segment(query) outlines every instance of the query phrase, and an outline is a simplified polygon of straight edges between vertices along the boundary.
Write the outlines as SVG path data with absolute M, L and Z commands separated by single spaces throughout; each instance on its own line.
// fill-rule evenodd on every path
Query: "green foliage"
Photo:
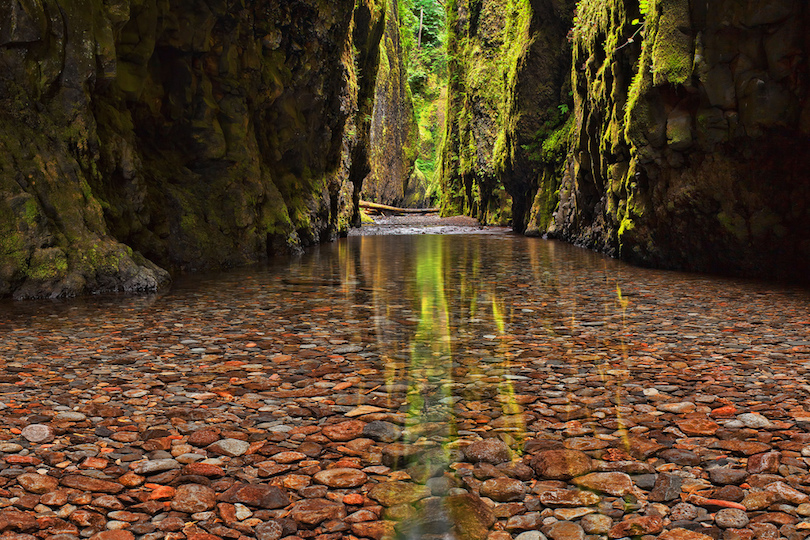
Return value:
M 546 111 L 546 120 L 534 135 L 532 142 L 521 147 L 527 152 L 530 160 L 538 163 L 553 164 L 563 158 L 567 148 L 570 133 L 573 126 L 573 115 L 569 115 L 570 109 L 568 104 L 563 103 Z
M 428 179 L 428 195 L 440 192 L 436 185 L 438 181 L 437 169 L 441 145 L 441 134 L 444 128 L 445 90 L 448 82 L 445 20 L 445 11 L 442 3 L 437 0 L 403 0 L 399 3 L 402 41 L 407 57 L 407 79 L 412 95 L 415 115 L 418 126 L 419 138 L 415 177 Z M 417 47 L 420 11 L 422 16 L 421 46 Z

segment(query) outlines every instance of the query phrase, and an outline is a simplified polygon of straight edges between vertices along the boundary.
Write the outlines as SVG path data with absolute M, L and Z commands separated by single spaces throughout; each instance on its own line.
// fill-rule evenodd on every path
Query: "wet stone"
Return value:
M 531 465 L 538 477 L 559 480 L 565 480 L 588 473 L 593 470 L 593 464 L 591 458 L 586 454 L 576 450 L 563 449 L 559 450 L 548 450 L 540 452 L 532 458 Z
M 59 484 L 58 480 L 52 477 L 35 473 L 26 473 L 17 477 L 17 481 L 24 489 L 33 493 L 40 494 L 51 492 L 57 489 Z
M 480 494 L 493 500 L 500 502 L 517 501 L 522 500 L 526 492 L 526 488 L 522 482 L 518 480 L 510 478 L 494 478 L 484 481 L 480 488 Z
M 352 488 L 362 486 L 367 480 L 367 475 L 360 470 L 347 468 L 336 468 L 317 472 L 314 476 L 315 481 L 332 488 Z
M 744 425 L 749 428 L 756 429 L 766 429 L 770 428 L 772 424 L 766 417 L 759 413 L 745 413 L 737 416 L 737 419 Z
M 232 457 L 237 457 L 246 453 L 251 445 L 247 442 L 242 440 L 230 438 L 219 440 L 207 446 L 207 450 L 217 454 Z
M 664 519 L 659 516 L 639 516 L 637 517 L 631 517 L 616 524 L 611 528 L 608 534 L 609 538 L 620 538 L 630 536 L 641 536 L 649 534 L 658 534 L 664 529 Z
M 427 487 L 409 483 L 396 481 L 396 482 L 379 483 L 372 486 L 368 493 L 369 497 L 377 501 L 384 506 L 389 507 L 395 506 L 401 504 L 408 504 L 413 503 L 430 495 L 429 491 Z
M 698 455 L 693 452 L 686 450 L 672 448 L 674 449 L 669 449 L 659 452 L 658 457 L 670 463 L 673 463 L 679 465 L 685 465 L 694 466 L 699 465 L 700 459 Z
M 658 475 L 653 488 L 649 496 L 649 500 L 659 502 L 665 502 L 673 500 L 679 497 L 683 480 L 680 476 L 666 473 L 662 473 Z
M 322 430 L 322 434 L 329 439 L 336 442 L 345 442 L 362 436 L 366 423 L 359 420 L 352 420 L 325 426 Z
M 702 533 L 682 528 L 675 528 L 662 532 L 658 537 L 659 540 L 715 540 L 714 538 Z
M 545 535 L 552 540 L 584 540 L 585 536 L 585 532 L 579 524 L 568 521 L 558 521 L 550 526 L 545 532 Z
M 749 519 L 745 511 L 731 508 L 726 508 L 718 511 L 715 515 L 715 524 L 719 527 L 724 529 L 733 528 L 743 528 L 748 524 Z
M 286 506 L 290 503 L 289 497 L 277 486 L 261 484 L 245 484 L 237 483 L 219 496 L 219 500 L 227 502 L 244 504 L 253 507 L 268 509 L 282 508 Z
M 171 502 L 172 509 L 181 512 L 185 512 L 191 514 L 211 510 L 216 505 L 216 493 L 209 487 L 197 484 L 187 484 L 178 487 L 174 496 Z
M 335 519 L 335 520 L 344 518 L 347 514 L 344 505 L 336 502 L 324 499 L 306 499 L 295 503 L 290 511 L 290 517 L 296 521 L 308 526 L 318 525 L 324 521 Z
M 709 476 L 712 483 L 719 485 L 740 485 L 748 476 L 748 472 L 743 469 L 736 469 L 725 467 L 718 467 L 709 470 Z
M 774 473 L 778 472 L 781 459 L 781 453 L 773 451 L 760 454 L 756 454 L 749 457 L 747 467 L 747 471 L 752 474 L 770 473 Z
M 601 499 L 597 494 L 588 491 L 564 489 L 550 489 L 539 494 L 540 501 L 543 505 L 551 507 L 573 507 L 588 506 L 598 504 Z
M 586 489 L 615 496 L 623 496 L 632 492 L 634 486 L 631 477 L 625 473 L 611 472 L 604 473 L 592 473 L 582 476 L 573 479 L 573 483 L 578 486 Z
M 54 438 L 54 433 L 50 426 L 39 424 L 31 424 L 22 429 L 21 435 L 30 442 L 36 444 L 52 442 Z M 11 450 L 3 450 L 7 452 Z
M 539 531 L 526 531 L 521 533 L 514 537 L 514 540 L 547 540 L 547 537 Z
M 382 461 L 383 465 L 393 468 L 401 468 L 419 462 L 424 453 L 424 449 L 412 444 L 395 442 L 385 445 L 382 450 Z
M 400 429 L 394 424 L 390 422 L 380 420 L 376 420 L 370 422 L 363 427 L 362 436 L 366 437 L 378 442 L 389 443 L 396 441 L 401 437 L 402 433 Z
M 454 524 L 454 528 L 459 538 L 474 540 L 486 540 L 490 528 L 496 520 L 492 511 L 480 498 L 472 494 L 459 494 L 446 497 L 443 504 L 445 511 L 451 518 Z
M 590 534 L 603 535 L 608 533 L 613 524 L 613 520 L 608 516 L 601 514 L 590 514 L 582 517 L 580 523 L 585 533 Z
M 501 463 L 508 462 L 511 458 L 511 452 L 508 446 L 504 442 L 499 439 L 491 438 L 473 442 L 464 449 L 464 454 L 467 460 L 473 463 L 485 462 L 497 465 Z

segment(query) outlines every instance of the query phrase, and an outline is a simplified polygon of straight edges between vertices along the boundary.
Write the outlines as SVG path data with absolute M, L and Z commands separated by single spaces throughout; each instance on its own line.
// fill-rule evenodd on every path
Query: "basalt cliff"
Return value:
M 356 208 L 362 181 L 369 171 L 368 142 L 380 42 L 385 26 L 385 3 L 372 0 L 319 2 L 314 0 L 235 2 L 220 0 L 187 3 L 182 0 L 1 0 L 0 5 L 0 294 L 18 297 L 60 296 L 111 290 L 137 291 L 156 290 L 169 280 L 169 272 L 197 271 L 246 264 L 334 237 L 359 220 Z
M 514 229 L 532 236 L 546 235 L 602 251 L 642 265 L 749 276 L 808 279 L 810 265 L 810 6 L 799 0 L 690 0 L 582 0 L 573 5 L 560 0 L 509 2 L 455 0 L 448 20 L 451 75 L 448 133 L 444 172 L 449 189 L 444 207 L 449 211 L 462 210 L 492 223 L 510 219 Z

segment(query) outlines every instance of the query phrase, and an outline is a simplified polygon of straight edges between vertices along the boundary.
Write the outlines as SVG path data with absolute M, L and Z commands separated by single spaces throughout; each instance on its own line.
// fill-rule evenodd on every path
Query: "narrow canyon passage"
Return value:
M 433 235 L 429 226 L 412 235 L 353 236 L 272 265 L 180 280 L 169 293 L 142 297 L 97 297 L 61 302 L 3 303 L 0 312 L 0 453 L 0 525 L 6 538 L 287 539 L 411 538 L 600 540 L 639 536 L 664 539 L 805 538 L 808 525 L 810 437 L 810 294 L 806 289 L 637 268 L 563 243 L 524 238 L 502 229 L 455 228 L 455 234 Z

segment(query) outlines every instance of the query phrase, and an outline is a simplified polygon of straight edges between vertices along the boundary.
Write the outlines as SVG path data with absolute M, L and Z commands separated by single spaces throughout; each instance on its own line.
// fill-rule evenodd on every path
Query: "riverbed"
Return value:
M 810 379 L 810 291 L 783 285 L 637 268 L 573 246 L 460 223 L 431 226 L 394 223 L 385 233 L 353 236 L 270 265 L 178 280 L 170 292 L 149 296 L 121 296 L 0 304 L 0 522 L 4 531 L 41 537 L 146 538 L 446 538 L 588 540 L 649 535 L 668 540 L 804 538 L 810 530 Z

